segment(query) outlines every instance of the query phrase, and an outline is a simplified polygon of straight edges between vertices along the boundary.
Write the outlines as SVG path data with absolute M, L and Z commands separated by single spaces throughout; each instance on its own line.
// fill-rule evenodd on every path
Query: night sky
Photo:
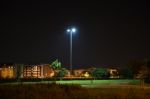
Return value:
M 20 0 L 20 2 L 9 2 L 5 1 L 0 4 L 1 8 L 0 21 L 1 26 L 0 31 L 0 62 L 28 63 L 30 62 L 37 63 L 49 63 L 58 58 L 62 63 L 63 66 L 68 67 L 69 65 L 69 34 L 66 33 L 66 29 L 71 26 L 77 27 L 77 31 L 75 35 L 73 35 L 73 67 L 80 67 L 93 66 L 97 67 L 104 66 L 121 66 L 125 64 L 130 60 L 141 59 L 149 58 L 150 54 L 150 11 L 149 4 L 143 0 L 134 2 L 130 2 L 127 0 L 125 2 L 115 1 L 113 0 L 109 1 L 105 0 L 105 2 L 101 1 L 97 2 L 79 2 L 75 1 L 69 2 L 43 2 L 36 1 L 30 2 Z

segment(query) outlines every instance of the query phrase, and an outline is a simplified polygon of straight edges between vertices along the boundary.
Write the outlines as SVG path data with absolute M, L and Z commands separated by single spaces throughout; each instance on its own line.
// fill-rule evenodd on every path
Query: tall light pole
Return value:
M 71 28 L 67 29 L 67 32 L 70 33 L 70 70 L 71 72 L 70 73 L 72 74 L 72 35 L 76 32 L 76 28 L 72 27 L 74 28 Z

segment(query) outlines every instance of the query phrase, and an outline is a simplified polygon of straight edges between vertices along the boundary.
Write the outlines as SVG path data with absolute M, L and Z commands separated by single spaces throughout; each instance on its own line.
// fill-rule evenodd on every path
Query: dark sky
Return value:
M 0 62 L 21 62 L 25 63 L 30 62 L 44 63 L 51 62 L 56 59 L 58 59 L 62 62 L 63 66 L 69 66 L 69 34 L 66 33 L 66 29 L 71 26 L 75 26 L 77 29 L 77 33 L 73 37 L 73 66 L 79 67 L 84 66 L 97 66 L 95 67 L 112 65 L 116 66 L 120 66 L 127 63 L 129 60 L 136 59 L 144 59 L 149 57 L 150 55 L 150 11 L 148 2 L 142 1 L 130 2 L 126 0 L 125 2 L 115 1 L 114 0 L 108 1 L 107 0 L 99 2 L 79 2 L 75 1 L 69 2 L 43 2 L 35 1 L 29 2 L 20 0 L 20 1 L 12 2 L 14 1 L 9 2 L 5 1 L 0 4 L 1 8 L 0 21 L 1 26 L 0 31 Z

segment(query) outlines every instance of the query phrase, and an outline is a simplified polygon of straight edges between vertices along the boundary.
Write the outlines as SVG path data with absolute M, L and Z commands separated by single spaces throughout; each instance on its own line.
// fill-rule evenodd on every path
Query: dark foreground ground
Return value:
M 114 87 L 110 86 L 105 87 L 93 88 L 88 88 L 82 87 L 79 85 L 75 85 L 57 84 L 54 83 L 50 84 L 24 84 L 6 85 L 0 85 L 0 99 L 150 99 L 150 88 L 138 87 L 129 87 L 128 85 L 128 88 L 121 86 L 116 86 Z

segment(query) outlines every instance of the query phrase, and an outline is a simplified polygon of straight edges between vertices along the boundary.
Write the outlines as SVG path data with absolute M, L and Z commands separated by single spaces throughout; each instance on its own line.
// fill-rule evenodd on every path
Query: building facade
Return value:
M 5 78 L 3 79 L 8 78 L 49 78 L 54 76 L 54 71 L 51 67 L 50 64 L 31 64 L 33 65 L 25 64 L 0 64 L 0 78 Z
M 50 78 L 55 76 L 56 78 L 57 76 L 57 75 L 60 71 L 61 70 L 56 70 L 52 69 L 51 65 L 49 64 L 0 64 L 0 77 L 1 79 L 10 78 Z M 93 73 L 91 72 L 97 68 L 88 68 L 86 69 L 79 69 L 73 70 L 73 75 L 70 75 L 70 71 L 66 69 L 67 73 L 64 77 L 68 77 L 67 78 L 71 77 L 78 78 L 83 77 L 87 78 L 92 77 L 91 73 Z M 110 78 L 119 78 L 118 71 L 118 70 L 114 68 L 111 68 L 107 69 L 107 70 L 110 75 L 109 79 Z
M 10 64 L 0 64 L 0 78 L 15 78 L 16 76 L 15 72 L 15 68 L 14 68 L 13 64 L 9 63 Z

